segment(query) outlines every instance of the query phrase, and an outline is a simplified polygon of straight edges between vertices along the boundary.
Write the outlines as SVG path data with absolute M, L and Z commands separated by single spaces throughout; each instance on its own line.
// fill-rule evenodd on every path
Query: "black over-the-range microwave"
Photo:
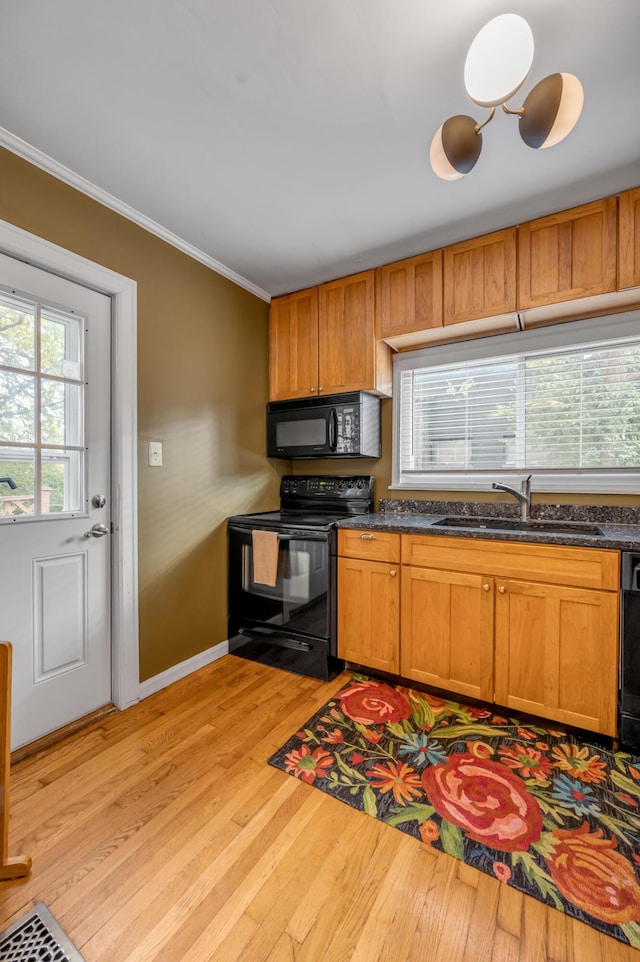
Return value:
M 380 411 L 380 399 L 369 393 L 360 391 L 309 398 L 271 402 L 267 406 L 267 456 L 272 457 L 291 459 L 346 458 L 366 457 L 379 458 L 381 454 Z

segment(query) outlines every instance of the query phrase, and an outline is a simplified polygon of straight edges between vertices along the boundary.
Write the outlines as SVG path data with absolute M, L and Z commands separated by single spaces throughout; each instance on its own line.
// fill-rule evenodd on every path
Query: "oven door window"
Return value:
M 230 571 L 230 579 L 240 576 L 241 592 L 231 592 L 231 603 L 244 624 L 262 625 L 281 628 L 321 637 L 329 637 L 328 589 L 329 585 L 329 545 L 326 536 L 280 533 L 278 543 L 278 559 L 276 583 L 273 587 L 253 580 L 253 550 L 250 532 L 241 536 L 240 571 Z

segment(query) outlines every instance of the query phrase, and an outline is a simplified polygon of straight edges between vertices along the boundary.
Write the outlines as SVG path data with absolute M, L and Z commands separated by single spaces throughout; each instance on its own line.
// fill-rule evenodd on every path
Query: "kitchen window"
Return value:
M 394 440 L 392 488 L 486 491 L 494 480 L 515 481 L 531 473 L 534 490 L 550 492 L 640 492 L 640 312 L 634 312 L 398 354 L 394 359 Z

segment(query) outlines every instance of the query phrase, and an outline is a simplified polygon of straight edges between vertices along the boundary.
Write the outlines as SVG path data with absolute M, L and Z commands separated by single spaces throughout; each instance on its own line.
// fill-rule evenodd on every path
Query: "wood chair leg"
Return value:
M 16 879 L 26 876 L 31 871 L 31 858 L 27 856 L 8 857 L 9 801 L 10 751 L 11 691 L 12 648 L 9 642 L 0 642 L 0 808 L 0 881 Z

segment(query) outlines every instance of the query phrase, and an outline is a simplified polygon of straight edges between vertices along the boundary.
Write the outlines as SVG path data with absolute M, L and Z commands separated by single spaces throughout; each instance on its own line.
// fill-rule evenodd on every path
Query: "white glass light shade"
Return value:
M 519 124 L 520 134 L 525 143 L 532 148 L 541 149 L 553 146 L 565 138 L 575 126 L 581 114 L 584 101 L 584 93 L 581 83 L 574 75 L 566 73 L 556 73 L 545 78 L 532 89 L 523 104 L 523 112 Z
M 430 150 L 430 162 L 435 173 L 444 180 L 458 180 L 472 169 L 479 157 L 482 147 L 482 134 L 478 131 L 476 122 L 472 117 L 465 115 L 457 115 L 448 119 L 438 130 L 433 138 Z
M 533 60 L 534 44 L 532 32 L 526 21 L 516 14 L 504 14 L 489 21 L 478 33 L 470 46 L 465 63 L 464 74 L 465 87 L 471 99 L 479 105 L 494 106 L 505 102 L 519 89 L 527 76 Z

